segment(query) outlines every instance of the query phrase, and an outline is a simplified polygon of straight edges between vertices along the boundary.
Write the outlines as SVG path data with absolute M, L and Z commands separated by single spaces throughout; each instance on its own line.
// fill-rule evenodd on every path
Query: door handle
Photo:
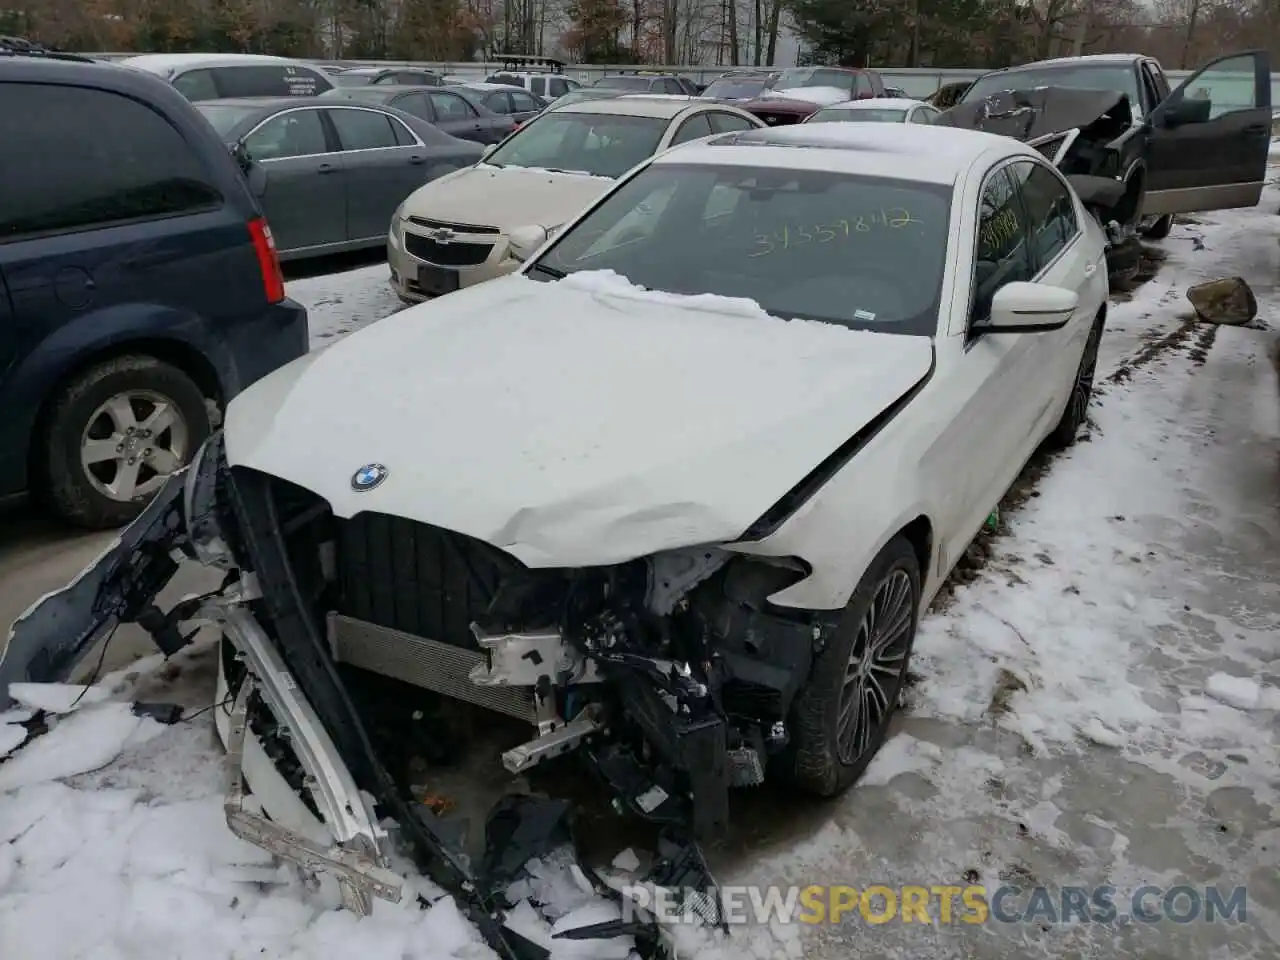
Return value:
M 412 165 L 421 165 L 426 161 L 423 157 L 419 155 L 411 155 L 407 161 Z
M 327 163 L 323 163 L 318 166 L 317 171 L 320 174 L 328 174 L 336 172 L 339 168 L 333 164 Z
M 1097 267 L 1097 263 L 1089 263 L 1084 268 L 1083 272 L 1085 277 L 1088 278 L 1092 277 L 1096 271 Z
M 1259 123 L 1245 126 L 1242 131 L 1246 135 L 1254 137 L 1269 134 L 1271 128 L 1264 124 Z

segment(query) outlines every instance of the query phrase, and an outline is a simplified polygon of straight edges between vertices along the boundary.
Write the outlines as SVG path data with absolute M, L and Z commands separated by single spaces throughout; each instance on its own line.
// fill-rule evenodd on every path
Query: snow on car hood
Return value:
M 535 567 L 618 563 L 664 549 L 733 540 L 843 442 L 928 375 L 933 360 L 930 338 L 854 331 L 837 325 L 772 318 L 751 301 L 645 293 L 613 274 L 594 273 L 545 284 L 514 274 L 392 315 L 327 348 L 311 353 L 258 382 L 228 405 L 225 429 L 227 461 L 288 480 L 325 498 L 340 518 L 370 511 L 421 521 L 485 540 Z M 366 493 L 353 490 L 353 474 L 371 463 L 386 467 L 386 480 Z
M 459 170 L 426 184 L 411 195 L 404 205 L 403 214 L 452 223 L 495 226 L 504 229 L 530 225 L 553 227 L 560 225 L 581 212 L 614 184 L 612 179 L 584 174 L 553 172 L 534 168 L 496 167 L 481 164 Z
M 776 99 L 800 101 L 822 105 L 828 105 L 848 101 L 850 97 L 850 90 L 831 87 L 814 86 L 808 87 L 792 88 L 787 90 L 767 90 L 756 99 L 765 100 Z

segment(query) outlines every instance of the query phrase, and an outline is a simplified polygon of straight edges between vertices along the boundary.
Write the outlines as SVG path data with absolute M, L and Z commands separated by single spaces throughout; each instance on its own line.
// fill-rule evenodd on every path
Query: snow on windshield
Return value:
M 657 164 L 636 176 L 566 233 L 535 265 L 529 276 L 544 279 L 588 271 L 610 270 L 645 289 L 680 295 L 707 294 L 753 302 L 774 316 L 808 318 L 856 328 L 928 336 L 936 333 L 939 295 L 945 260 L 951 188 L 939 185 L 811 171 L 768 168 Z

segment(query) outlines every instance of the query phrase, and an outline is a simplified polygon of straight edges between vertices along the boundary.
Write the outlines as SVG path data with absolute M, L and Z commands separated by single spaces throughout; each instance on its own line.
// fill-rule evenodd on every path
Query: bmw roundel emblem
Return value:
M 351 488 L 357 492 L 367 492 L 379 486 L 389 474 L 388 469 L 381 464 L 371 463 L 362 467 L 354 473 L 351 479 Z

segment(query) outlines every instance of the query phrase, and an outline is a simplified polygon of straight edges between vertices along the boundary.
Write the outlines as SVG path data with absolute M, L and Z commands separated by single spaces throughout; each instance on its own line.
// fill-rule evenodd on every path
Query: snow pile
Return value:
M 410 886 L 435 903 L 420 910 L 411 891 L 404 907 L 377 902 L 373 916 L 361 919 L 303 886 L 287 868 L 275 865 L 268 853 L 233 836 L 226 826 L 222 806 L 222 756 L 213 746 L 210 715 L 168 727 L 134 716 L 129 703 L 111 699 L 113 690 L 125 697 L 150 678 L 138 669 L 105 678 L 71 709 L 76 687 L 24 685 L 19 700 L 56 708 L 66 715 L 51 719 L 51 729 L 0 764 L 0 939 L 5 956 L 105 960 L 218 960 L 254 956 L 301 960 L 332 955 L 394 960 L 478 959 L 492 955 L 454 903 L 419 877 Z M 210 678 L 193 676 L 190 683 L 204 691 Z
M 1202 521 L 1187 514 L 1187 499 L 1213 501 L 1195 461 L 1207 423 L 1170 405 L 1196 369 L 1183 364 L 1155 375 L 1138 372 L 1139 385 L 1106 384 L 1108 376 L 1162 335 L 1177 328 L 1188 284 L 1229 272 L 1269 282 L 1275 245 L 1258 239 L 1280 233 L 1270 204 L 1228 215 L 1221 223 L 1199 223 L 1175 230 L 1190 233 L 1190 243 L 1170 244 L 1162 271 L 1132 299 L 1112 305 L 1097 374 L 1101 394 L 1090 413 L 1098 429 L 1068 455 L 1057 460 L 1029 500 L 1009 517 L 1009 537 L 999 542 L 980 582 L 961 588 L 943 613 L 923 620 L 916 645 L 916 669 L 925 676 L 912 703 L 916 712 L 972 723 L 992 721 L 1019 734 L 1034 750 L 1078 740 L 1115 749 L 1156 734 L 1168 720 L 1151 702 L 1142 664 L 1153 646 L 1179 634 L 1186 594 L 1198 583 L 1197 571 L 1152 591 L 1151 568 L 1178 561 L 1177 541 Z M 1255 709 L 1262 697 L 1255 684 L 1221 674 L 1209 684 L 1208 695 L 1243 709 Z

